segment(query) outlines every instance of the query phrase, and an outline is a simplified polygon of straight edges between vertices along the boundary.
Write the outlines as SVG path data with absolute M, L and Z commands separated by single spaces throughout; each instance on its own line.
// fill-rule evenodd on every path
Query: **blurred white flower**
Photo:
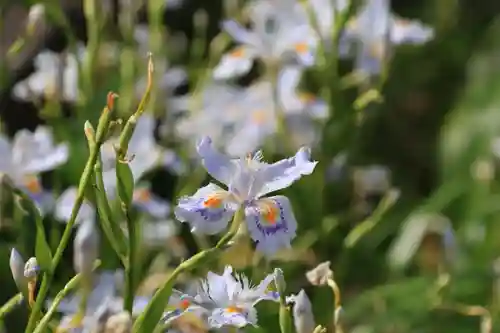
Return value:
M 111 300 L 116 298 L 120 290 L 123 286 L 123 273 L 120 271 L 115 272 L 111 271 L 104 271 L 94 276 L 93 287 L 92 291 L 88 296 L 86 313 L 91 314 L 107 299 Z M 81 293 L 78 292 L 74 292 L 65 297 L 59 304 L 57 308 L 58 312 L 69 317 L 78 312 L 81 301 Z M 45 303 L 47 308 L 51 306 L 53 300 L 50 300 Z
M 129 313 L 125 311 L 118 312 L 120 313 L 113 314 L 108 317 L 104 326 L 104 333 L 132 333 L 132 319 Z
M 123 313 L 123 299 L 119 295 L 120 291 L 123 287 L 124 278 L 123 271 L 104 271 L 94 277 L 92 292 L 88 295 L 84 316 L 81 323 L 75 323 L 75 315 L 79 313 L 81 302 L 81 293 L 77 291 L 69 294 L 58 304 L 57 311 L 63 315 L 58 327 L 61 331 L 78 332 L 105 332 L 104 327 L 109 327 L 111 323 L 118 324 L 114 320 L 110 322 L 113 317 Z M 135 316 L 142 312 L 151 298 L 145 297 L 135 296 L 131 315 Z M 49 300 L 45 305 L 48 309 L 53 301 Z
M 213 138 L 217 142 L 224 140 L 225 136 L 236 118 L 240 117 L 239 102 L 242 94 L 242 90 L 232 86 L 219 84 L 211 82 L 203 87 L 203 90 L 197 93 L 190 94 L 186 102 L 189 112 L 186 113 L 185 117 L 177 122 L 175 130 L 176 136 L 181 139 L 193 142 L 201 135 L 207 135 Z
M 308 10 L 310 10 L 317 24 L 318 32 L 320 35 L 322 41 L 325 45 L 328 51 L 331 47 L 331 43 L 333 35 L 335 19 L 334 14 L 335 10 L 340 12 L 346 9 L 348 4 L 348 0 L 310 0 L 305 2 L 300 2 L 296 5 L 301 6 L 302 14 L 306 19 L 310 21 Z M 349 55 L 351 38 L 350 38 L 348 30 L 341 32 L 338 48 L 340 58 L 344 58 Z
M 91 276 L 95 260 L 98 258 L 100 241 L 99 233 L 95 225 L 95 221 L 91 219 L 82 222 L 78 228 L 73 244 L 74 245 L 73 258 L 73 264 L 76 272 L 83 274 L 86 278 Z
M 76 200 L 77 196 L 78 189 L 75 187 L 70 187 L 63 192 L 59 197 L 56 202 L 54 212 L 55 218 L 65 223 L 69 221 L 74 204 Z M 77 216 L 75 225 L 78 225 L 84 221 L 89 220 L 95 220 L 95 210 L 93 206 L 86 200 L 84 200 L 79 211 Z
M 390 12 L 390 5 L 389 0 L 366 0 L 364 5 L 354 20 L 351 21 L 347 28 L 348 34 L 354 36 L 359 42 L 358 51 L 356 57 L 356 68 L 362 72 L 371 75 L 380 73 L 383 63 L 390 55 L 392 45 L 407 44 L 422 44 L 433 38 L 434 32 L 432 28 L 428 27 L 417 21 L 405 20 L 398 18 Z
M 314 58 L 317 44 L 317 36 L 305 18 L 296 7 L 287 0 L 277 1 L 258 1 L 251 4 L 249 11 L 252 29 L 246 29 L 234 20 L 223 21 L 222 28 L 240 45 L 222 57 L 221 61 L 215 69 L 213 75 L 215 79 L 222 80 L 245 74 L 250 70 L 254 59 L 258 57 L 267 63 L 288 65 L 293 64 L 298 64 L 305 67 L 312 66 L 315 60 Z
M 13 97 L 22 100 L 27 100 L 31 101 L 41 97 L 51 97 L 56 95 L 64 101 L 71 102 L 76 102 L 78 98 L 78 62 L 82 60 L 86 51 L 84 44 L 78 44 L 76 55 L 68 52 L 64 54 L 60 54 L 50 51 L 43 51 L 36 56 L 34 62 L 35 72 L 24 80 L 17 83 L 12 90 Z
M 160 164 L 161 165 L 173 174 L 176 175 L 182 175 L 186 173 L 187 169 L 187 164 L 182 161 L 180 157 L 174 150 L 170 149 L 164 149 L 163 153 L 162 154 L 162 158 Z
M 239 118 L 235 119 L 231 134 L 225 138 L 225 150 L 229 155 L 238 156 L 243 156 L 260 148 L 265 141 L 277 133 L 280 118 L 284 120 L 284 129 L 294 149 L 303 146 L 314 146 L 319 138 L 319 133 L 316 121 L 325 119 L 328 115 L 326 103 L 313 95 L 298 92 L 297 88 L 300 78 L 300 69 L 296 67 L 288 67 L 280 73 L 278 80 L 278 107 L 276 107 L 273 98 L 273 87 L 269 81 L 261 81 L 245 89 L 239 101 L 238 112 Z
M 144 245 L 151 247 L 162 246 L 167 246 L 167 243 L 171 238 L 176 236 L 178 232 L 178 228 L 176 223 L 171 220 L 162 220 L 158 221 L 148 221 L 142 224 L 142 228 L 143 227 L 142 231 L 143 241 Z
M 133 204 L 141 211 L 156 219 L 163 219 L 167 217 L 171 212 L 171 208 L 170 203 L 152 193 L 149 186 L 145 184 L 142 184 L 134 189 L 133 198 Z
M 97 332 L 103 332 L 105 326 L 109 318 L 119 313 L 123 310 L 121 304 L 114 299 L 108 298 L 104 298 L 93 308 L 87 308 L 87 311 L 79 323 L 75 323 L 75 315 L 77 312 L 64 315 L 61 319 L 57 328 L 57 331 L 74 333 Z
M 14 181 L 15 185 L 22 189 L 30 196 L 42 213 L 48 212 L 53 205 L 54 199 L 51 193 L 43 189 L 38 174 L 44 172 L 54 169 L 63 164 L 67 161 L 69 154 L 69 148 L 67 143 L 54 144 L 51 130 L 47 127 L 39 126 L 34 133 L 27 130 L 21 130 L 15 134 L 12 143 L 4 136 L 0 136 L 0 153 L 3 157 L 0 163 L 0 171 L 6 174 Z
M 265 141 L 277 132 L 279 118 L 283 117 L 287 133 L 294 148 L 306 145 L 310 146 L 315 144 L 319 138 L 319 132 L 316 122 L 328 118 L 328 107 L 326 103 L 312 94 L 300 92 L 298 88 L 301 75 L 300 67 L 289 66 L 280 72 L 278 80 L 278 96 L 279 108 L 275 108 L 272 83 L 266 80 L 262 80 L 245 89 L 238 89 L 231 86 L 215 85 L 209 87 L 200 97 L 201 107 L 196 109 L 196 102 L 192 103 L 194 110 L 184 119 L 180 121 L 177 127 L 178 134 L 182 139 L 191 140 L 204 136 L 210 136 L 216 145 L 220 147 L 230 155 L 238 157 L 243 156 L 260 148 Z

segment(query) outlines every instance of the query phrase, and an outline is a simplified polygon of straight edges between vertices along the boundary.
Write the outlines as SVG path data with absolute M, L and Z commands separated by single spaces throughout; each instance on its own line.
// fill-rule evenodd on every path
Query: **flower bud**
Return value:
M 286 283 L 284 278 L 283 271 L 279 268 L 275 268 L 274 273 L 274 281 L 277 289 L 280 296 L 285 295 Z
M 20 291 L 25 290 L 27 285 L 27 281 L 24 275 L 24 269 L 25 263 L 22 257 L 14 247 L 11 251 L 9 264 L 14 281 Z
M 84 132 L 89 143 L 95 143 L 95 130 L 91 123 L 87 120 L 84 124 Z
M 32 5 L 29 10 L 27 24 L 27 32 L 31 35 L 35 30 L 39 24 L 44 24 L 45 20 L 45 7 L 42 3 L 39 3 Z
M 331 262 L 327 261 L 320 264 L 313 269 L 307 272 L 306 275 L 307 280 L 313 285 L 316 286 L 322 286 L 327 285 L 328 278 L 329 279 L 333 279 L 333 273 L 331 269 L 330 268 L 330 263 Z
M 293 295 L 287 298 L 287 302 L 293 303 L 293 309 L 294 325 L 297 333 L 308 333 L 313 332 L 316 326 L 314 318 L 312 311 L 312 305 L 309 299 L 304 290 L 301 290 L 297 295 Z
M 40 266 L 39 266 L 36 258 L 35 257 L 31 257 L 26 263 L 24 267 L 24 277 L 29 281 L 31 281 L 35 279 L 40 271 Z
M 93 269 L 94 261 L 98 258 L 99 242 L 99 234 L 95 227 L 95 222 L 90 219 L 82 222 L 77 232 L 74 242 L 74 267 L 76 272 L 89 276 Z

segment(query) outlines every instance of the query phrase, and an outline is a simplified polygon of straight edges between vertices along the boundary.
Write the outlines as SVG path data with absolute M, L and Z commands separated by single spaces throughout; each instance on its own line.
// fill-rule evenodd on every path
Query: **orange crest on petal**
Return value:
M 220 208 L 222 205 L 223 200 L 222 199 L 219 195 L 215 194 L 210 196 L 203 202 L 203 204 L 204 206 L 210 208 Z
M 151 193 L 149 190 L 149 189 L 144 188 L 142 189 L 138 189 L 134 191 L 134 199 L 140 202 L 146 202 L 150 200 L 151 200 Z
M 266 111 L 262 110 L 257 110 L 252 113 L 252 121 L 257 124 L 261 124 L 265 123 L 268 119 L 268 115 Z
M 309 46 L 304 42 L 299 42 L 294 45 L 294 48 L 297 53 L 303 54 L 309 51 Z
M 262 212 L 261 210 L 261 215 L 265 222 L 273 225 L 277 223 L 280 214 L 278 207 L 272 202 L 268 202 L 261 206 Z
M 36 194 L 41 193 L 42 189 L 41 185 L 38 178 L 35 176 L 25 176 L 23 182 L 24 180 L 24 185 L 29 192 Z
M 226 308 L 226 311 L 232 313 L 242 313 L 245 311 L 241 308 L 236 306 L 231 306 Z
M 228 54 L 233 57 L 239 58 L 243 57 L 245 53 L 243 47 L 238 47 L 234 49 Z

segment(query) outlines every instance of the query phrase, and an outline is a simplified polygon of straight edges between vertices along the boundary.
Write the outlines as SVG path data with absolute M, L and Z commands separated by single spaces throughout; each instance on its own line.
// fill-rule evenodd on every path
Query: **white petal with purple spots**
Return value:
M 187 196 L 180 199 L 175 211 L 175 215 L 178 220 L 182 222 L 188 222 L 191 226 L 193 232 L 198 232 L 208 234 L 215 234 L 224 230 L 233 216 L 238 206 L 237 204 L 232 201 L 229 192 L 226 191 L 214 184 L 211 183 L 206 186 L 201 188 L 192 196 Z
M 290 242 L 296 235 L 297 222 L 293 214 L 289 200 L 284 196 L 274 196 L 254 201 L 245 208 L 245 214 L 248 228 L 251 238 L 257 242 L 257 250 L 262 252 L 268 256 L 272 255 L 280 249 L 290 247 Z

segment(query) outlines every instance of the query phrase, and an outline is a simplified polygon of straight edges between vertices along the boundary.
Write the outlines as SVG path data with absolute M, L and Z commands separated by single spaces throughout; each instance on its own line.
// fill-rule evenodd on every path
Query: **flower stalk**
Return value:
M 20 304 L 24 298 L 21 292 L 19 292 L 8 300 L 1 308 L 0 306 L 0 320 L 10 312 L 16 308 L 16 306 Z
M 124 302 L 125 310 L 132 313 L 134 295 L 137 283 L 136 278 L 138 265 L 135 263 L 138 255 L 137 251 L 138 247 L 136 243 L 138 238 L 135 224 L 131 216 L 131 207 L 134 183 L 132 171 L 128 165 L 129 160 L 127 157 L 129 144 L 135 128 L 140 117 L 144 112 L 151 95 L 153 84 L 154 64 L 153 66 L 152 54 L 149 54 L 148 66 L 147 87 L 135 113 L 130 116 L 127 121 L 119 138 L 118 146 L 116 148 L 116 159 L 118 189 L 121 203 L 121 208 L 127 222 L 128 234 L 128 251 L 126 256 L 127 260 L 124 262 L 126 275 L 125 278 L 125 289 Z

